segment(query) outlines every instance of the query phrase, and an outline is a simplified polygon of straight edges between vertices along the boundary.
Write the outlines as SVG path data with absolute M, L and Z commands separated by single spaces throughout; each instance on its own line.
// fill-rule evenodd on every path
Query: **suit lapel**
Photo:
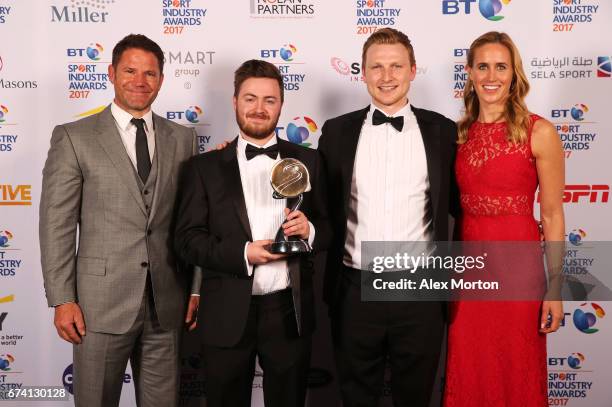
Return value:
M 222 150 L 222 173 L 224 177 L 223 183 L 226 185 L 238 217 L 241 224 L 250 241 L 253 240 L 242 186 L 242 182 L 240 176 L 240 171 L 237 158 L 237 138 L 235 138 L 227 147 Z
M 434 220 L 437 216 L 436 210 L 438 206 L 440 194 L 441 172 L 441 168 L 442 164 L 440 154 L 440 128 L 438 124 L 434 123 L 427 117 L 423 114 L 421 110 L 410 106 L 417 119 L 425 148 L 427 163 L 428 175 L 430 186 L 430 194 Z
M 369 106 L 358 112 L 344 123 L 343 134 L 339 135 L 342 137 L 345 152 L 342 155 L 344 158 L 341 165 L 341 171 L 343 183 L 344 213 L 348 214 L 348 209 L 351 186 L 351 184 L 356 156 L 356 152 L 361 131 L 363 124 L 369 110 Z
M 157 157 L 157 162 L 158 168 L 155 188 L 154 199 L 151 210 L 150 218 L 152 220 L 161 202 L 167 199 L 164 194 L 165 188 L 170 180 L 175 157 L 176 141 L 172 136 L 172 130 L 168 124 L 158 116 L 154 114 L 153 120 L 155 131 L 155 154 Z
M 100 113 L 95 127 L 96 139 L 101 146 L 105 151 L 108 157 L 115 167 L 120 176 L 120 178 L 129 191 L 143 213 L 146 217 L 147 214 L 138 183 L 136 179 L 133 165 L 126 151 L 111 113 L 110 106 Z

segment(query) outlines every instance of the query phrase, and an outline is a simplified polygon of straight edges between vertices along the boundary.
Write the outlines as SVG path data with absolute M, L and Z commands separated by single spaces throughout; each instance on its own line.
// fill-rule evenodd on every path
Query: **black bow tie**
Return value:
M 266 148 L 259 148 L 254 146 L 248 143 L 245 150 L 246 157 L 248 161 L 255 157 L 262 154 L 268 155 L 267 156 L 272 159 L 276 159 L 278 155 L 279 150 L 278 148 L 278 144 L 275 144 Z
M 372 120 L 372 124 L 375 126 L 386 123 L 390 123 L 398 132 L 402 131 L 404 123 L 404 116 L 392 117 L 387 116 L 377 109 L 373 112 Z

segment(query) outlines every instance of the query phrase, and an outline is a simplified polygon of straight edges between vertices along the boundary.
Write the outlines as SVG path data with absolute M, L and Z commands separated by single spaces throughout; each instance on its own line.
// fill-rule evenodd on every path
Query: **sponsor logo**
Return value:
M 553 0 L 553 31 L 558 32 L 563 32 L 572 31 L 576 26 L 592 23 L 595 16 L 599 10 L 599 5 L 595 4 L 584 4 L 587 3 L 595 3 L 598 1 L 588 0 Z
M 453 64 L 453 81 L 452 79 L 453 87 L 452 92 L 453 98 L 458 99 L 463 99 L 465 84 L 468 78 L 468 74 L 466 70 L 467 60 L 467 56 L 470 49 L 462 48 L 455 48 L 453 51 L 453 56 L 455 60 Z
M 585 184 L 581 185 L 566 185 L 563 196 L 563 203 L 587 203 L 591 204 L 598 203 L 608 203 L 609 199 L 610 186 L 603 184 Z M 538 192 L 537 201 L 539 204 L 540 200 L 540 192 Z
M 305 141 L 318 130 L 318 127 L 314 120 L 309 117 L 305 116 L 301 117 L 299 116 L 293 118 L 292 122 L 289 123 L 286 127 L 286 133 L 287 139 L 291 142 L 295 144 L 299 144 L 303 146 L 308 147 L 312 144 Z
M 50 5 L 51 18 L 51 22 L 58 23 L 91 23 L 96 24 L 108 22 L 110 17 L 110 10 L 113 4 L 119 0 L 97 0 L 93 1 L 73 0 L 65 1 L 60 5 Z
M 15 296 L 14 294 L 10 294 L 12 295 L 2 296 L 0 298 L 0 304 L 12 302 L 15 300 Z
M 612 77 L 612 64 L 611 57 L 607 56 L 599 56 L 597 60 L 597 77 L 602 78 L 608 78 Z
M 594 327 L 599 319 L 604 318 L 606 314 L 603 308 L 599 305 L 595 303 L 584 303 L 580 305 L 580 307 L 573 312 L 573 323 L 578 330 L 586 334 L 592 334 L 596 333 L 600 330 Z
M 65 369 L 62 375 L 62 382 L 65 389 L 72 395 L 74 395 L 74 385 L 73 387 L 74 379 L 74 373 L 73 364 L 69 364 Z M 124 373 L 123 380 L 123 384 L 128 384 L 132 382 L 132 375 L 128 373 Z
M 206 393 L 205 388 L 206 381 L 202 373 L 203 364 L 202 355 L 199 353 L 194 353 L 185 357 L 181 357 L 180 361 L 181 367 L 180 371 L 181 373 L 179 395 L 179 405 L 188 405 L 193 399 L 203 399 Z
M 8 314 L 9 313 L 3 312 L 1 313 L 0 314 L 0 333 L 3 329 L 3 325 L 4 321 L 6 318 Z M 0 341 L 1 341 L 3 337 L 1 335 L 0 337 Z M 0 343 L 0 345 L 4 345 L 4 343 Z
M 188 27 L 201 26 L 203 21 L 207 14 L 207 9 L 194 7 L 192 6 L 197 0 L 162 0 L 162 14 L 163 18 L 162 25 L 164 34 L 173 34 L 178 35 L 184 33 Z
M 402 10 L 401 8 L 390 7 L 391 0 L 356 0 L 356 33 L 359 35 L 368 35 L 382 28 L 395 26 L 397 23 Z
M 4 105 L 0 104 L 0 154 L 5 152 L 7 153 L 13 151 L 18 140 L 20 137 L 9 130 L 18 124 L 9 122 L 9 114 L 10 112 L 8 107 Z
M 191 89 L 191 84 L 190 80 L 199 77 L 203 72 L 206 65 L 212 65 L 216 51 L 195 50 L 177 49 L 177 50 L 164 51 L 165 59 L 165 68 L 173 77 L 186 79 L 184 86 L 185 89 Z
M 567 235 L 568 237 L 568 241 L 574 246 L 581 246 L 583 243 L 583 239 L 587 236 L 586 232 L 582 229 L 574 229 Z
M 0 232 L 0 255 L 0 277 L 14 277 L 22 266 L 22 260 L 20 256 L 20 249 L 13 247 L 12 243 L 14 239 L 14 234 L 5 230 Z M 4 297 L 7 301 L 14 299 L 13 295 L 12 296 Z
M 268 60 L 276 65 L 283 78 L 284 90 L 287 91 L 298 91 L 304 83 L 307 75 L 299 69 L 299 65 L 305 64 L 296 59 L 299 52 L 297 46 L 291 43 L 285 43 L 282 47 L 271 49 L 260 49 L 260 58 Z
M 68 95 L 69 99 L 81 99 L 88 98 L 95 93 L 106 91 L 110 83 L 107 71 L 107 66 L 111 61 L 102 61 L 104 48 L 100 43 L 94 42 L 85 47 L 77 48 L 67 48 L 66 55 L 69 59 L 67 67 L 68 79 Z
M 530 70 L 529 74 L 531 79 L 587 79 L 596 77 L 593 75 L 594 61 L 593 57 L 583 56 L 570 57 L 568 56 L 557 56 L 547 57 L 535 57 L 530 60 Z
M 38 85 L 37 81 L 31 80 L 27 80 L 7 78 L 0 78 L 0 89 L 37 89 Z M 4 61 L 0 55 L 0 71 L 2 71 L 4 67 Z
M 3 24 L 7 22 L 11 12 L 12 8 L 11 6 L 0 6 L 0 24 Z
M 12 184 L 0 184 L 0 206 L 29 206 L 32 204 L 31 189 L 31 185 L 23 184 L 16 185 Z
M 0 231 L 0 248 L 7 248 L 10 246 L 9 241 L 13 239 L 13 234 L 6 230 L 4 231 Z
M 490 21 L 499 21 L 505 18 L 500 14 L 503 8 L 509 4 L 510 4 L 511 0 L 442 0 L 442 13 L 445 15 L 449 15 L 464 14 L 468 15 L 472 13 L 476 5 L 475 3 L 478 3 L 478 9 L 483 17 Z
M 15 359 L 12 355 L 7 353 L 8 354 L 0 354 L 0 371 L 7 372 L 11 371 L 12 369 L 11 365 L 14 365 Z
M 592 131 L 592 127 L 597 123 L 585 121 L 590 108 L 585 104 L 579 103 L 570 108 L 562 109 L 553 109 L 551 112 L 551 118 L 553 121 L 561 119 L 561 121 L 555 122 L 556 128 L 562 142 L 566 158 L 570 158 L 574 152 L 590 150 L 595 139 L 598 138 L 598 134 Z
M 310 2 L 303 0 L 250 0 L 250 18 L 293 18 L 313 18 L 316 12 L 315 3 L 311 1 Z
M 175 110 L 166 112 L 166 118 L 186 126 L 196 128 L 196 130 L 201 126 L 209 126 L 210 124 L 203 121 L 204 113 L 203 109 L 197 105 L 192 105 L 184 110 Z M 201 135 L 197 134 L 198 152 L 201 153 L 205 152 L 207 146 L 210 142 L 210 135 Z
M 586 398 L 593 384 L 589 376 L 593 374 L 593 370 L 584 370 L 585 365 L 587 358 L 583 352 L 573 352 L 569 356 L 561 357 L 548 357 L 548 399 L 549 405 L 570 405 L 572 399 L 582 399 Z

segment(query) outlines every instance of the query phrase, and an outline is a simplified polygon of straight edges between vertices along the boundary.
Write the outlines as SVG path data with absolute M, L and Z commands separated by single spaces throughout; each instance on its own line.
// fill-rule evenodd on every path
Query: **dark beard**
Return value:
M 254 139 L 260 140 L 268 137 L 271 133 L 275 131 L 279 118 L 278 117 L 267 127 L 257 130 L 248 125 L 242 118 L 238 111 L 236 111 L 236 120 L 238 124 L 239 128 L 243 134 Z

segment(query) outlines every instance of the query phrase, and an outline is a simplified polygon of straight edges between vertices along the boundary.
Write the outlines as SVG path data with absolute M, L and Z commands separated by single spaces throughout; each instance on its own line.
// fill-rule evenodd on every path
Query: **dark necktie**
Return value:
M 151 163 L 146 134 L 144 128 L 144 119 L 131 118 L 131 123 L 135 125 L 137 129 L 135 146 L 136 148 L 137 170 L 140 177 L 143 183 L 146 183 L 148 177 L 151 169 Z
M 254 146 L 248 143 L 245 150 L 246 157 L 248 161 L 255 157 L 262 154 L 268 155 L 267 156 L 272 159 L 276 159 L 278 155 L 278 144 L 275 144 L 266 148 L 259 148 Z
M 404 121 L 404 116 L 393 117 L 389 117 L 384 114 L 377 109 L 373 112 L 372 120 L 372 124 L 375 126 L 386 123 L 390 123 L 398 132 L 402 132 Z

